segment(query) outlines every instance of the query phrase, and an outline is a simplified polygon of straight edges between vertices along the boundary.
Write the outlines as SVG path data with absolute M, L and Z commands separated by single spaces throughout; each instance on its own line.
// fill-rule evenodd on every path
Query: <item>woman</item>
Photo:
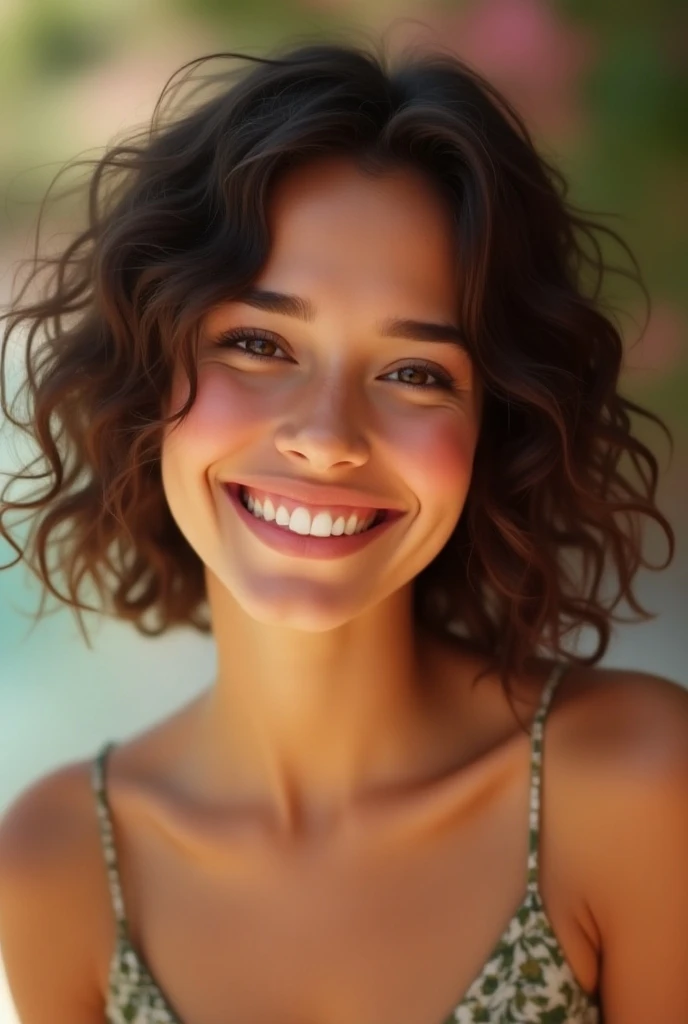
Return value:
M 82 580 L 94 582 L 105 607 L 149 636 L 189 624 L 214 636 L 218 671 L 208 690 L 153 727 L 49 774 L 17 797 L 0 827 L 0 935 L 9 983 L 23 1024 L 298 1022 L 358 1024 L 506 1021 L 631 1024 L 688 1020 L 688 947 L 681 941 L 688 914 L 688 695 L 675 682 L 643 673 L 595 668 L 608 642 L 613 611 L 599 596 L 600 573 L 610 557 L 626 599 L 642 556 L 637 534 L 623 532 L 624 514 L 654 518 L 673 546 L 673 530 L 656 505 L 657 461 L 632 430 L 630 412 L 662 422 L 618 394 L 622 339 L 596 299 L 603 268 L 592 224 L 566 204 L 564 180 L 538 154 L 520 118 L 492 88 L 450 54 L 410 54 L 394 63 L 373 48 L 313 42 L 260 61 L 240 78 L 210 77 L 211 97 L 154 122 L 150 131 L 107 152 L 91 176 L 88 226 L 58 258 L 45 296 L 21 295 L 10 312 L 5 342 L 21 324 L 47 339 L 41 357 L 31 351 L 32 431 L 48 461 L 53 486 L 36 502 L 6 501 L 6 511 L 31 508 L 41 519 L 29 553 L 45 586 L 80 614 Z M 601 642 L 592 658 L 563 653 L 562 636 L 582 624 L 596 628 Z M 42 556 L 59 526 L 67 528 L 59 564 L 69 591 L 60 595 Z M 575 581 L 565 554 L 585 571 Z M 68 449 L 55 445 L 61 423 Z

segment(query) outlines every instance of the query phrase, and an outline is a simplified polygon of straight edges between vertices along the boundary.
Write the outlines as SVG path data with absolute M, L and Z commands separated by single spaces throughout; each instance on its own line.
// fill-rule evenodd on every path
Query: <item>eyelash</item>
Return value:
M 421 361 L 390 372 L 398 373 L 406 369 L 415 369 L 419 368 L 438 380 L 437 384 L 416 385 L 401 380 L 394 383 L 417 390 L 441 390 L 460 391 L 456 379 L 447 372 L 427 363 Z M 257 328 L 236 328 L 220 335 L 216 342 L 218 348 L 237 348 L 239 342 L 258 339 L 271 342 L 281 349 L 281 347 L 277 341 L 270 333 Z M 252 359 L 271 360 L 273 356 L 252 352 L 247 349 L 237 349 Z

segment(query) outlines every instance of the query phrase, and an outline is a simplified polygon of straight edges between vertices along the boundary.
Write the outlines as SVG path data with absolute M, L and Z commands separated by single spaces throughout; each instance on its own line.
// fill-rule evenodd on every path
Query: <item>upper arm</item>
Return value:
M 41 779 L 18 796 L 0 821 L 0 947 L 8 984 L 21 1024 L 55 1024 L 68 1021 L 72 1024 L 103 1024 L 104 1010 L 84 908 L 89 872 L 83 872 L 85 825 L 73 798 L 75 774 L 79 766 L 68 766 Z
M 667 1024 L 684 1024 L 688 1019 L 688 692 L 667 680 L 638 673 L 627 674 L 626 689 L 606 704 L 600 701 L 600 716 L 616 714 L 619 725 L 611 724 L 607 760 L 598 763 L 599 773 L 589 820 L 591 833 L 581 844 L 588 857 L 589 902 L 602 942 L 600 989 L 606 1024 L 644 1024 L 655 1020 Z

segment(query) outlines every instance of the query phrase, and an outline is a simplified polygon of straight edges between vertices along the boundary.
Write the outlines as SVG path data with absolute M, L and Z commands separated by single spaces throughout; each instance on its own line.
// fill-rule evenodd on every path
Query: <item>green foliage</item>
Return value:
M 589 79 L 586 90 L 589 108 L 598 122 L 604 124 L 610 143 L 624 148 L 624 153 L 635 152 L 634 164 L 647 162 L 648 155 L 653 159 L 664 156 L 679 158 L 688 156 L 688 74 L 678 61 L 672 60 L 657 36 L 637 28 L 617 31 L 613 44 L 608 44 L 603 58 L 597 64 Z
M 233 0 L 170 0 L 170 6 L 183 15 L 192 19 L 205 20 L 216 26 L 261 32 L 265 41 L 316 26 L 324 27 L 333 20 L 326 8 L 316 10 L 310 5 L 305 5 L 295 0 Z
M 98 63 L 111 52 L 111 44 L 107 35 L 98 24 L 91 23 L 64 9 L 52 7 L 46 11 L 34 8 L 25 25 L 25 43 L 34 71 L 41 76 L 53 76 L 76 72 L 89 65 Z
M 663 21 L 685 16 L 685 0 L 553 0 L 553 5 L 557 8 L 569 19 L 575 19 L 580 22 L 595 26 L 606 33 L 614 31 L 633 23 L 656 25 Z

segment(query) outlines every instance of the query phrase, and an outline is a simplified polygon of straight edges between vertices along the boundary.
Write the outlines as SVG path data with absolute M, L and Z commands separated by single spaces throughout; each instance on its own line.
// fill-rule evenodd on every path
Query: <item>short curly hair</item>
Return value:
M 379 45 L 303 39 L 262 58 L 229 51 L 186 63 L 165 86 L 149 124 L 89 163 L 87 221 L 60 253 L 38 257 L 38 243 L 28 279 L 8 310 L 2 350 L 2 407 L 9 420 L 38 444 L 47 469 L 37 476 L 15 475 L 12 480 L 50 480 L 42 496 L 10 501 L 2 494 L 0 533 L 42 582 L 41 617 L 48 590 L 76 612 L 82 632 L 81 610 L 110 614 L 152 637 L 186 624 L 210 633 L 203 564 L 175 524 L 162 489 L 160 457 L 164 427 L 187 414 L 196 396 L 195 350 L 201 321 L 210 308 L 237 295 L 258 275 L 269 253 L 266 195 L 281 172 L 323 154 L 346 154 L 371 175 L 403 165 L 422 169 L 448 199 L 463 273 L 457 313 L 485 398 L 470 487 L 459 521 L 443 549 L 413 580 L 413 620 L 441 636 L 458 635 L 498 667 L 503 686 L 545 645 L 555 654 L 590 665 L 605 655 L 614 609 L 624 597 L 642 618 L 655 617 L 639 606 L 630 585 L 643 559 L 636 516 L 649 516 L 665 531 L 672 560 L 675 534 L 655 503 L 659 463 L 631 428 L 631 412 L 655 421 L 674 444 L 663 420 L 617 392 L 624 343 L 600 296 L 606 266 L 598 233 L 619 242 L 632 260 L 635 279 L 648 297 L 636 261 L 620 237 L 570 204 L 566 180 L 538 151 L 521 117 L 497 90 L 452 53 L 410 47 L 393 61 Z M 9 339 L 22 324 L 27 330 L 26 365 L 29 417 L 21 421 L 7 409 L 4 370 Z M 598 632 L 598 647 L 589 658 L 563 650 L 564 635 L 586 624 Z M 190 392 L 184 408 L 165 418 L 173 371 L 181 364 L 189 377 Z M 24 547 L 13 541 L 2 520 L 13 509 L 36 518 Z M 618 592 L 606 604 L 599 592 L 608 560 L 618 574 Z M 101 607 L 84 603 L 80 588 L 94 583 Z M 255 62 L 249 70 L 225 65 L 236 58 Z M 57 565 L 48 566 L 49 541 L 58 547 Z M 66 595 L 55 589 L 54 573 L 66 580 Z M 192 82 L 188 108 L 176 100 Z

